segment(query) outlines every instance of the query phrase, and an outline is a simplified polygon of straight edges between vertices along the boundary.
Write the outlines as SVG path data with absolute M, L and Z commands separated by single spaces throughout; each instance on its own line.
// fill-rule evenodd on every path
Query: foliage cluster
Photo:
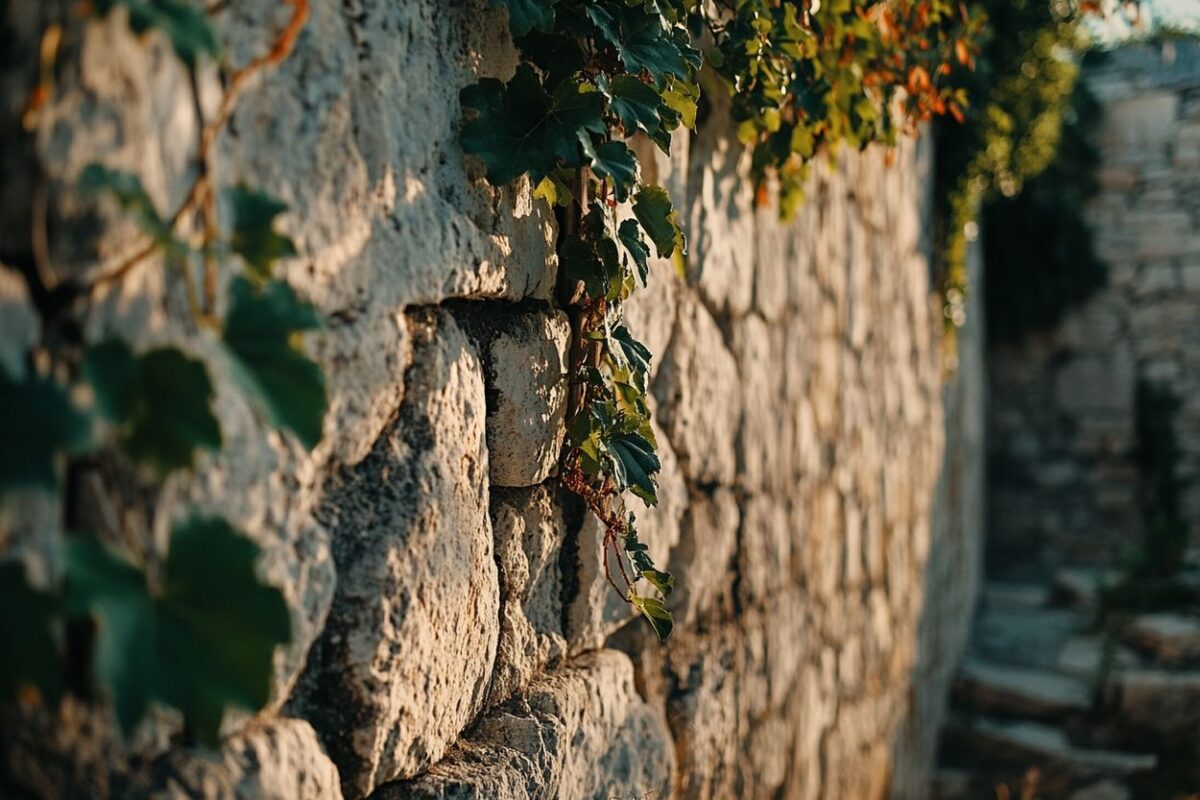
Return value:
M 560 300 L 573 312 L 574 328 L 567 444 L 562 459 L 561 480 L 604 523 L 603 570 L 614 588 L 647 618 L 661 639 L 669 635 L 673 620 L 664 605 L 675 579 L 655 566 L 623 496 L 627 491 L 651 506 L 657 501 L 656 474 L 660 469 L 646 392 L 650 353 L 623 324 L 622 305 L 646 281 L 652 253 L 686 270 L 686 236 L 665 189 L 642 182 L 638 158 L 626 140 L 640 134 L 669 154 L 675 130 L 695 127 L 704 90 L 726 93 L 739 139 L 751 149 L 758 202 L 769 202 L 771 185 L 777 188 L 781 215 L 788 216 L 799 202 L 806 165 L 823 149 L 894 142 L 897 132 L 939 113 L 962 117 L 966 94 L 946 81 L 950 73 L 973 66 L 982 20 L 963 3 L 937 0 L 491 0 L 505 7 L 522 61 L 508 84 L 490 78 L 463 89 L 463 150 L 482 159 L 489 182 L 500 186 L 527 175 L 536 196 L 558 208 L 562 226 L 558 244 Z M 642 582 L 653 588 L 650 594 L 638 593 Z
M 135 175 L 93 164 L 84 169 L 74 190 L 98 209 L 119 209 L 135 221 L 145 240 L 136 253 L 115 267 L 78 278 L 60 278 L 35 230 L 31 237 L 32 267 L 26 270 L 33 297 L 65 297 L 58 306 L 42 307 L 42 340 L 15 375 L 0 367 L 0 401 L 4 446 L 0 451 L 0 501 L 9 502 L 29 491 L 53 493 L 71 532 L 61 544 L 62 571 L 35 586 L 19 562 L 0 563 L 0 701 L 54 701 L 64 692 L 107 697 L 124 732 L 131 732 L 155 702 L 181 710 L 188 734 L 204 742 L 216 740 L 227 705 L 256 711 L 269 701 L 275 647 L 290 640 L 290 617 L 282 593 L 258 580 L 258 546 L 221 517 L 194 515 L 173 524 L 166 556 L 114 544 L 131 540 L 118 504 L 124 488 L 154 499 L 167 476 L 196 467 L 199 450 L 218 451 L 224 439 L 208 362 L 196 353 L 214 353 L 267 422 L 313 449 L 320 440 L 326 405 L 324 375 L 300 348 L 299 335 L 321 323 L 316 311 L 273 273 L 276 260 L 296 254 L 293 243 L 273 227 L 284 205 L 247 186 L 215 187 L 210 178 L 211 150 L 247 77 L 285 58 L 308 14 L 306 0 L 291 0 L 292 19 L 265 55 L 238 69 L 225 63 L 208 13 L 183 0 L 102 0 L 90 12 L 103 17 L 122 6 L 133 32 L 160 31 L 193 77 L 201 59 L 216 61 L 223 73 L 224 95 L 216 117 L 201 123 L 191 187 L 179 209 L 164 216 Z M 184 294 L 189 312 L 178 324 L 180 342 L 140 351 L 116 334 L 91 343 L 78 334 L 92 294 L 149 264 L 160 264 L 169 278 L 168 292 Z M 44 32 L 42 82 L 35 90 L 23 121 L 31 132 L 37 128 L 39 108 L 52 96 L 62 30 L 54 25 Z M 235 270 L 225 302 L 218 303 L 218 271 Z M 85 495 L 100 510 L 82 519 L 78 506 Z M 90 674 L 77 677 L 77 663 L 90 664 Z
M 984 0 L 982 5 L 988 19 L 987 37 L 975 71 L 952 75 L 955 84 L 966 91 L 974 103 L 959 125 L 937 124 L 935 199 L 939 230 L 937 250 L 948 332 L 963 321 L 967 281 L 965 265 L 969 236 L 981 207 L 1001 227 L 987 234 L 1001 241 L 999 248 L 1027 235 L 1002 226 L 1040 220 L 1040 252 L 996 253 L 1005 257 L 1035 256 L 1029 266 L 1041 274 L 1060 267 L 1060 250 L 1073 245 L 1083 247 L 1083 272 L 1094 277 L 1095 269 L 1078 207 L 1088 191 L 1090 163 L 1083 128 L 1090 110 L 1085 94 L 1072 101 L 1079 72 L 1079 58 L 1088 41 L 1082 22 L 1097 4 L 1072 0 Z M 1063 139 L 1064 123 L 1078 119 L 1071 144 L 1085 147 L 1075 162 L 1063 164 L 1055 175 L 1067 185 L 1044 182 L 1028 200 L 1012 203 L 1028 181 L 1051 165 Z M 1003 300 L 1012 299 L 1005 287 L 1019 285 L 1020 276 L 1007 285 L 1007 271 L 996 284 Z M 1054 313 L 1044 307 L 1029 309 L 1036 322 Z M 1016 267 L 1006 262 L 998 268 L 1005 271 Z M 996 307 L 999 317 L 1009 310 Z M 1055 188 L 1064 190 L 1059 201 Z
M 1068 309 L 1081 303 L 1107 283 L 1107 268 L 1096 253 L 1091 230 L 1085 219 L 1085 205 L 1098 191 L 1094 172 L 1099 163 L 1099 152 L 1095 141 L 1100 115 L 1099 105 L 1084 82 L 1078 82 L 1065 112 L 1058 154 L 1042 172 L 1026 181 L 1023 189 L 1014 197 L 992 196 L 981 207 L 987 337 L 991 344 L 1017 341 L 1030 332 L 1048 330 L 1058 323 Z

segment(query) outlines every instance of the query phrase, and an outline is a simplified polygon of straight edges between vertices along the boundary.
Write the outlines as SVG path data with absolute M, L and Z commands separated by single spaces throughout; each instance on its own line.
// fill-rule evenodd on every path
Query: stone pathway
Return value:
M 1062 570 L 1049 585 L 991 582 L 984 591 L 970 651 L 954 683 L 951 718 L 944 731 L 936 800 L 979 800 L 985 798 L 1066 798 L 1070 800 L 1200 799 L 1200 615 L 1195 607 L 1185 612 L 1136 615 L 1120 624 L 1099 624 L 1099 590 L 1116 576 L 1092 570 Z

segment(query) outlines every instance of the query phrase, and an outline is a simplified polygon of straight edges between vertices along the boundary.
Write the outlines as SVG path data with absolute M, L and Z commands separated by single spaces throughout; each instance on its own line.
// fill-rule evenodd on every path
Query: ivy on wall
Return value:
M 53 701 L 65 692 L 108 699 L 122 730 L 131 734 L 155 702 L 181 711 L 188 736 L 215 743 L 228 705 L 256 712 L 269 701 L 274 650 L 291 639 L 289 612 L 280 590 L 262 583 L 256 572 L 260 551 L 252 541 L 221 517 L 193 515 L 173 523 L 165 555 L 114 544 L 131 540 L 112 501 L 120 486 L 135 486 L 153 511 L 164 478 L 195 467 L 201 451 L 218 452 L 224 441 L 209 364 L 197 352 L 218 352 L 241 390 L 266 421 L 310 450 L 319 443 L 327 403 L 323 372 L 304 353 L 298 335 L 321 324 L 316 310 L 273 274 L 276 261 L 297 254 L 292 242 L 273 228 L 284 204 L 248 186 L 216 187 L 210 177 L 213 145 L 231 114 L 247 78 L 286 59 L 308 15 L 307 0 L 289 0 L 291 19 L 257 59 L 234 68 L 223 55 L 210 19 L 222 6 L 205 11 L 184 0 L 95 0 L 89 12 L 98 18 L 121 12 L 133 32 L 163 34 L 199 92 L 195 72 L 202 60 L 217 64 L 222 74 L 223 96 L 214 118 L 201 118 L 190 186 L 180 206 L 166 214 L 155 205 L 137 176 L 96 163 L 83 169 L 74 191 L 97 209 L 117 208 L 135 222 L 144 240 L 134 254 L 114 266 L 79 277 L 60 277 L 49 255 L 45 204 L 35 209 L 29 248 L 34 266 L 26 271 L 33 297 L 59 297 L 58 305 L 41 309 L 42 340 L 15 375 L 0 366 L 0 402 L 4 447 L 0 449 L 0 502 L 29 490 L 53 493 L 72 532 L 61 543 L 62 574 L 37 587 L 17 562 L 0 563 L 0 701 Z M 114 287 L 141 267 L 164 269 L 169 293 L 183 294 L 188 314 L 177 322 L 178 342 L 140 351 L 118 335 L 88 344 L 77 334 L 94 291 Z M 51 24 L 43 34 L 41 81 L 33 92 L 23 121 L 28 131 L 37 130 L 40 110 L 50 101 L 64 29 Z M 218 272 L 236 271 L 223 303 L 218 302 Z M 85 495 L 99 511 L 81 520 L 78 503 Z M 83 678 L 66 661 L 85 663 Z
M 1081 248 L 1075 273 L 1084 275 L 1084 284 L 1094 284 L 1097 267 L 1081 217 L 1081 205 L 1089 191 L 1087 123 L 1095 118 L 1086 96 L 1075 94 L 1080 59 L 1089 42 L 1083 20 L 1101 11 L 1099 4 L 1082 0 L 982 0 L 981 5 L 989 20 L 977 70 L 957 73 L 950 78 L 975 101 L 961 121 L 936 124 L 935 215 L 939 227 L 936 251 L 948 334 L 964 322 L 967 287 L 966 262 L 968 243 L 977 234 L 976 217 L 990 215 L 1000 227 L 992 233 L 1000 247 L 1030 242 L 1029 232 L 1019 224 L 1034 218 L 1041 223 L 1043 254 L 1071 244 Z M 998 325 L 1013 324 L 1005 336 L 1039 325 L 1051 311 L 1047 304 L 1022 298 L 1014 308 L 991 306 Z M 1054 163 L 1064 136 L 1064 125 L 1071 145 L 1083 148 L 1076 161 L 1063 164 L 1056 173 L 1061 182 L 1043 182 L 1024 201 L 1017 201 L 1028 183 Z M 1016 263 L 994 262 L 998 270 L 1020 269 Z M 1018 276 L 1010 285 L 1019 294 L 1024 283 Z M 1063 265 L 1052 255 L 1047 269 Z M 1006 291 L 1001 275 L 996 289 Z
M 645 183 L 630 138 L 640 134 L 669 154 L 674 131 L 695 126 L 704 91 L 728 92 L 739 139 L 753 151 L 752 168 L 759 203 L 769 203 L 773 187 L 782 217 L 788 217 L 800 202 L 807 164 L 822 151 L 844 144 L 860 148 L 872 142 L 895 143 L 898 132 L 940 113 L 962 118 L 967 96 L 945 79 L 955 71 L 973 67 L 983 19 L 964 4 L 947 0 L 818 0 L 490 0 L 504 8 L 522 60 L 510 82 L 487 79 L 463 89 L 462 149 L 482 159 L 489 182 L 502 186 L 527 175 L 535 196 L 560 209 L 559 298 L 574 316 L 567 437 L 560 478 L 604 525 L 603 570 L 614 590 L 641 612 L 661 639 L 671 634 L 672 618 L 664 605 L 675 579 L 655 565 L 639 536 L 627 493 L 649 506 L 657 502 L 656 475 L 660 468 L 648 399 L 647 377 L 651 354 L 622 321 L 622 304 L 646 281 L 652 252 L 686 270 L 686 238 L 666 190 Z

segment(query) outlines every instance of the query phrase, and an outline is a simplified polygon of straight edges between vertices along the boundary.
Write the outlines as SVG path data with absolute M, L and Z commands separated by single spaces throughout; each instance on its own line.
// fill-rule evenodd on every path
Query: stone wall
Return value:
M 1101 139 L 1100 193 L 1089 209 L 1098 254 L 1109 266 L 1109 285 L 1074 310 L 1051 332 L 1030 337 L 1018 347 L 997 348 L 989 358 L 992 515 L 989 522 L 989 545 L 997 565 L 1021 563 L 1115 562 L 1140 540 L 1135 402 L 1139 380 L 1168 388 L 1183 402 L 1174 429 L 1182 457 L 1177 478 L 1183 483 L 1183 512 L 1194 520 L 1200 512 L 1200 321 L 1200 234 L 1200 47 L 1192 40 L 1120 48 L 1086 69 L 1084 77 L 1101 102 L 1104 115 Z
M 931 766 L 935 763 L 947 715 L 947 694 L 970 643 L 976 603 L 982 578 L 987 504 L 985 472 L 986 448 L 986 372 L 984 346 L 983 257 L 979 236 L 968 242 L 966 264 L 968 287 L 965 322 L 957 331 L 954 369 L 949 373 L 942 394 L 945 429 L 944 455 L 935 495 L 930 548 L 924 576 L 926 599 L 919 626 L 918 657 L 913 676 L 909 710 L 896 742 L 891 797 L 897 800 L 923 800 L 930 796 Z
M 332 405 L 321 446 L 311 455 L 265 428 L 220 371 L 215 377 L 228 446 L 189 476 L 172 479 L 154 516 L 135 517 L 147 542 L 188 507 L 220 509 L 264 547 L 264 575 L 286 590 L 296 639 L 277 659 L 276 700 L 258 720 L 229 719 L 230 737 L 217 752 L 174 747 L 169 713 L 121 747 L 102 712 L 75 702 L 4 724 L 4 780 L 43 796 L 346 798 L 883 797 L 893 770 L 893 747 L 909 708 L 942 443 L 942 367 L 924 236 L 929 151 L 906 140 L 891 165 L 878 149 L 817 163 L 800 218 L 786 225 L 754 205 L 745 158 L 717 107 L 698 133 L 677 135 L 671 159 L 645 152 L 646 178 L 664 183 L 683 211 L 692 247 L 685 281 L 665 262 L 654 263 L 651 285 L 627 310 L 631 327 L 655 353 L 653 388 L 663 461 L 661 505 L 643 513 L 642 537 L 678 577 L 675 635 L 662 647 L 608 588 L 599 569 L 599 529 L 557 486 L 553 471 L 563 432 L 566 316 L 553 306 L 555 218 L 524 184 L 495 191 L 457 147 L 458 89 L 485 75 L 509 76 L 516 63 L 502 15 L 479 0 L 353 0 L 316 4 L 293 58 L 246 92 L 215 158 L 218 182 L 258 185 L 290 204 L 282 223 L 303 255 L 286 263 L 286 276 L 329 320 L 309 344 L 328 374 Z M 180 71 L 160 40 L 135 41 L 117 17 L 80 33 L 33 147 L 57 187 L 95 158 L 139 173 L 161 208 L 174 207 L 185 188 L 197 125 Z M 88 336 L 119 325 L 149 342 L 181 337 L 164 310 L 178 305 L 153 261 L 113 293 L 95 298 Z M 235 62 L 254 54 L 287 9 L 264 1 L 235 3 L 218 20 Z M 53 576 L 53 523 L 34 529 L 26 505 L 7 516 L 5 548 Z M 13 252 L 30 192 L 14 148 L 6 148 L 0 252 Z M 130 231 L 110 221 L 93 253 L 67 234 L 55 239 L 55 259 L 69 269 L 120 259 Z M 4 279 L 4 323 L 16 350 L 37 334 L 18 281 Z M 36 14 L 9 4 L 10 41 L 36 42 Z M 67 199 L 51 208 L 58 230 L 69 230 L 73 211 Z M 202 95 L 212 103 L 215 77 L 202 74 Z M 906 785 L 920 785 L 920 765 L 909 764 Z

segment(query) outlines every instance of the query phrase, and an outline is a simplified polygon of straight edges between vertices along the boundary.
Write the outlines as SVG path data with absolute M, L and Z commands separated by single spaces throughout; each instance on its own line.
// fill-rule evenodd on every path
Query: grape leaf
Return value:
M 118 427 L 121 444 L 131 458 L 149 465 L 163 474 L 194 466 L 195 450 L 200 447 L 215 451 L 221 449 L 222 439 L 219 424 L 211 409 L 213 390 L 205 365 L 173 348 L 160 348 L 136 357 L 124 340 L 110 339 L 89 349 L 82 367 L 83 374 L 93 388 L 100 413 Z
M 653 136 L 663 124 L 658 111 L 664 100 L 655 89 L 635 76 L 627 74 L 620 74 L 609 80 L 597 82 L 609 98 L 611 110 L 620 118 L 627 132 L 631 134 L 638 128 Z
M 168 222 L 161 217 L 139 178 L 132 173 L 110 169 L 98 163 L 92 163 L 85 167 L 80 175 L 79 182 L 80 189 L 87 195 L 93 196 L 105 192 L 110 192 L 123 209 L 132 213 L 144 232 L 159 242 L 165 243 L 173 240 L 173 233 Z
M 666 609 L 662 600 L 652 597 L 642 597 L 631 593 L 629 600 L 643 615 L 651 625 L 660 641 L 666 641 L 673 629 L 673 615 Z
M 73 405 L 65 389 L 53 380 L 30 376 L 20 382 L 10 379 L 5 370 L 0 368 L 0 419 L 4 419 L 3 444 L 0 448 L 0 490 L 20 486 L 39 486 L 53 490 L 58 484 L 59 456 L 79 452 L 90 442 L 91 420 Z
M 554 23 L 554 6 L 555 0 L 490 0 L 490 6 L 495 7 L 502 5 L 508 7 L 510 31 L 514 37 L 523 36 L 535 29 L 545 32 L 551 31 Z
M 275 647 L 290 641 L 290 615 L 280 590 L 260 583 L 255 571 L 260 548 L 222 519 L 195 517 L 174 526 L 160 584 L 152 589 L 143 571 L 90 535 L 73 537 L 66 550 L 67 600 L 72 613 L 92 614 L 98 623 L 94 667 L 97 682 L 107 690 L 121 727 L 128 735 L 142 718 L 153 700 L 180 709 L 188 726 L 204 743 L 216 742 L 225 708 L 232 705 L 256 712 L 269 701 Z
M 672 593 L 675 583 L 675 578 L 671 573 L 665 572 L 655 569 L 643 569 L 640 574 L 657 589 L 662 594 L 664 598 L 668 598 Z
M 675 79 L 662 93 L 663 104 L 677 114 L 683 125 L 691 130 L 695 128 L 700 96 L 700 88 L 698 84 L 685 80 Z
M 635 155 L 624 143 L 615 141 L 606 141 L 595 147 L 590 133 L 581 131 L 579 135 L 579 140 L 586 157 L 590 160 L 592 168 L 597 174 L 612 180 L 616 199 L 620 202 L 626 201 L 638 178 L 638 165 Z
M 94 9 L 103 17 L 118 5 L 125 5 L 128 9 L 130 30 L 139 35 L 153 28 L 161 30 L 167 35 L 178 57 L 190 68 L 194 68 L 197 58 L 203 54 L 215 57 L 219 54 L 219 47 L 215 33 L 202 9 L 187 0 L 94 0 Z
M 617 343 L 620 353 L 618 357 L 630 366 L 639 380 L 640 387 L 644 390 L 645 384 L 645 379 L 649 372 L 652 356 L 648 348 L 634 337 L 625 325 L 618 325 L 612 332 L 612 339 Z
M 641 189 L 634 198 L 633 213 L 656 247 L 659 257 L 668 258 L 677 251 L 682 254 L 686 251 L 686 238 L 680 226 L 678 212 L 673 209 L 666 190 L 658 186 L 648 186 Z
M 481 157 L 486 164 L 488 181 L 497 186 L 507 184 L 522 174 L 530 174 L 535 185 L 558 166 L 580 166 L 583 162 L 579 136 L 583 130 L 602 134 L 606 129 L 602 119 L 605 108 L 605 96 L 597 91 L 589 91 L 577 81 L 569 80 L 559 83 L 552 96 L 547 94 L 532 67 L 523 63 L 507 86 L 496 79 L 485 79 L 462 90 L 460 96 L 463 107 L 474 112 L 474 117 L 463 124 L 460 139 L 464 152 Z
M 661 89 L 665 87 L 670 76 L 688 80 L 702 62 L 700 52 L 691 47 L 687 32 L 677 28 L 669 32 L 664 28 L 661 16 L 639 7 L 610 2 L 588 4 L 585 10 L 588 17 L 607 41 L 613 46 L 622 62 L 629 71 L 635 73 L 644 71 L 649 74 L 656 88 Z
M 243 258 L 249 268 L 250 273 L 256 280 L 265 281 L 270 279 L 273 262 L 277 259 L 296 256 L 297 252 L 294 244 L 289 237 L 276 233 L 273 228 L 275 218 L 287 210 L 287 205 L 264 193 L 241 186 L 226 190 L 225 195 L 232 211 L 233 229 L 229 247 Z
M 320 367 L 295 347 L 294 334 L 319 327 L 320 321 L 313 307 L 299 300 L 288 284 L 274 281 L 258 290 L 245 278 L 235 278 L 230 289 L 230 307 L 225 321 L 224 344 L 233 357 L 235 378 L 275 427 L 289 430 L 310 450 L 320 442 L 327 403 L 325 380 Z
M 637 221 L 627 219 L 620 224 L 618 231 L 618 238 L 632 258 L 637 268 L 637 273 L 644 287 L 647 283 L 649 271 L 648 261 L 650 252 L 639 231 L 639 226 Z
M 0 563 L 0 643 L 0 702 L 12 701 L 20 687 L 35 687 L 44 699 L 56 701 L 62 691 L 61 654 L 60 605 L 56 597 L 31 587 L 28 583 L 23 565 L 14 561 Z
M 614 475 L 621 490 L 629 489 L 648 506 L 657 504 L 657 487 L 652 476 L 661 469 L 661 464 L 650 443 L 638 432 L 621 433 L 606 440 L 605 443 L 611 456 Z

